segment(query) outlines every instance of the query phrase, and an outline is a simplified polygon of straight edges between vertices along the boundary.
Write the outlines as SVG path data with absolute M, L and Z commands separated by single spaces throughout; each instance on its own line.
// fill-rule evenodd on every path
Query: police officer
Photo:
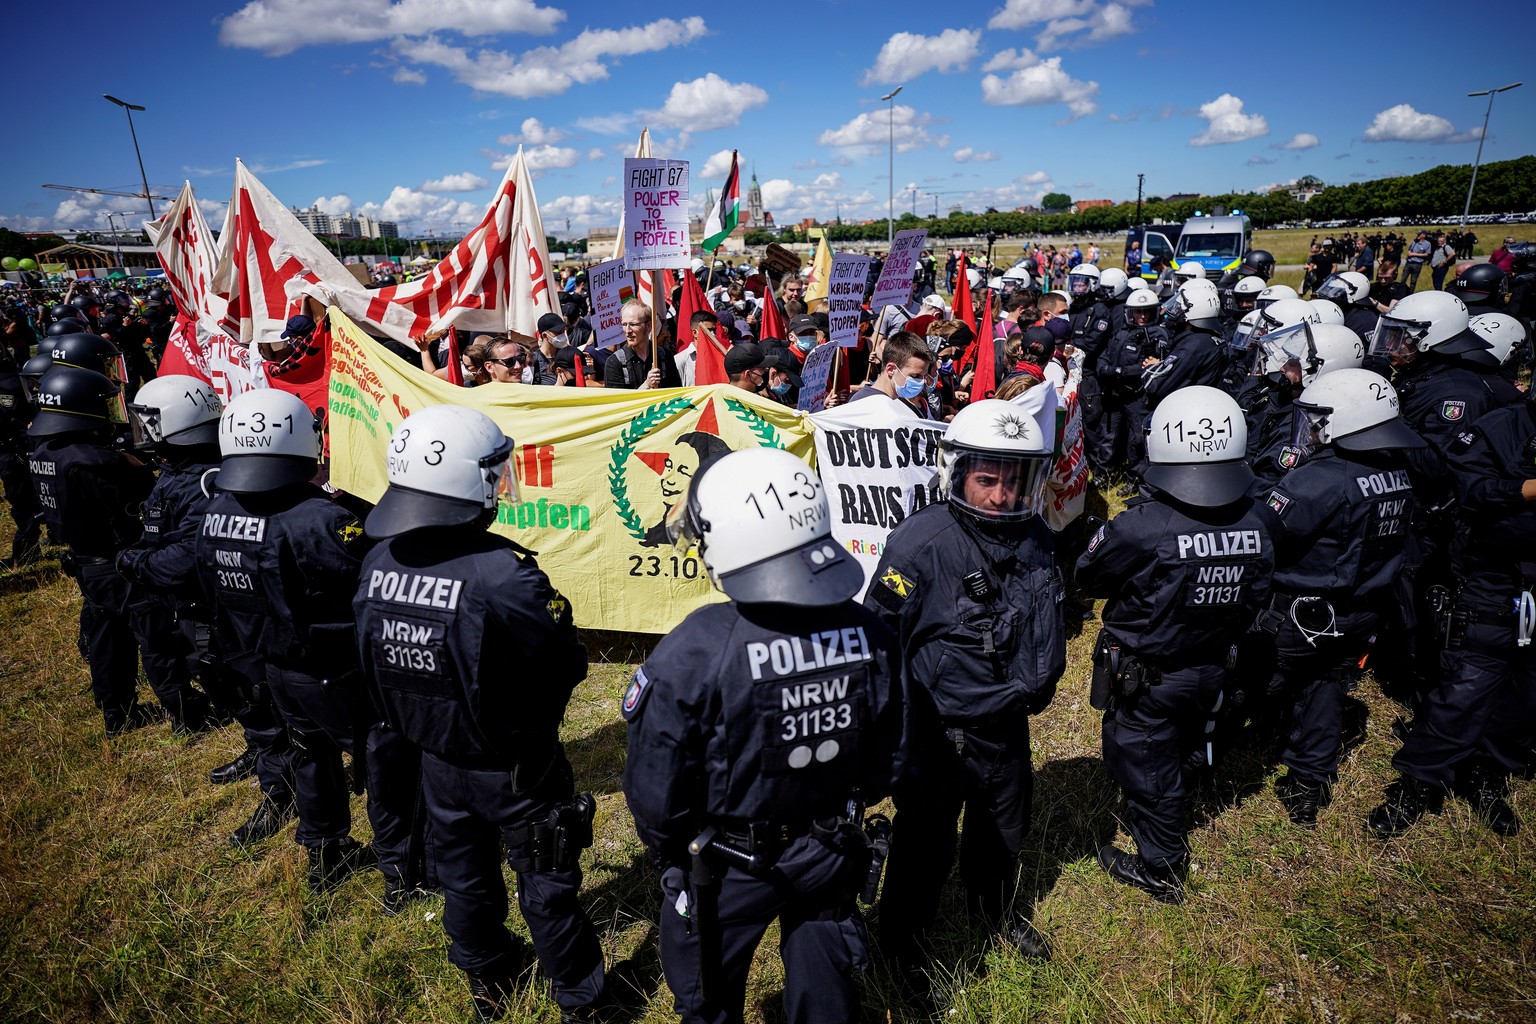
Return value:
M 1272 485 L 1301 463 L 1311 449 L 1309 426 L 1294 404 L 1294 397 L 1321 377 L 1336 370 L 1361 368 L 1364 356 L 1363 345 L 1355 334 L 1343 325 L 1302 323 L 1287 331 L 1272 332 L 1264 336 L 1256 368 L 1261 370 L 1269 385 L 1260 404 L 1245 410 L 1249 431 L 1248 458 L 1260 486 Z
M 1268 250 L 1254 249 L 1245 254 L 1237 267 L 1226 272 L 1216 283 L 1218 291 L 1224 299 L 1246 277 L 1256 277 L 1266 282 L 1272 277 L 1276 267 L 1275 257 Z
M 214 482 L 219 492 L 207 505 L 197 550 L 200 574 L 213 598 L 222 650 L 265 686 L 287 727 L 298 821 L 296 840 L 307 852 L 311 890 L 331 888 L 368 861 L 368 852 L 350 837 L 349 785 L 343 769 L 342 751 L 352 754 L 356 786 L 367 776 L 367 809 L 374 833 L 373 851 L 386 875 L 402 872 L 415 797 L 381 786 L 369 733 L 377 718 L 360 681 L 350 600 L 357 588 L 364 531 L 353 515 L 310 482 L 319 469 L 320 441 L 316 417 L 296 395 L 275 389 L 257 389 L 238 396 L 224 408 L 218 427 L 223 462 Z M 277 799 L 268 792 L 263 807 Z
M 445 898 L 444 926 L 452 942 L 448 959 L 467 974 L 478 1018 L 492 1021 L 507 1013 L 523 956 L 505 926 L 507 895 L 502 875 L 502 852 L 517 875 L 519 904 L 542 969 L 551 980 L 564 1021 L 586 1020 L 603 989 L 604 963 L 595 930 L 576 900 L 582 880 L 579 853 L 592 842 L 592 795 L 574 795 L 573 775 L 557 735 L 572 690 L 586 675 L 587 658 L 573 625 L 571 609 L 525 549 L 489 532 L 502 492 L 517 498 L 508 460 L 514 445 L 487 415 L 464 408 L 439 404 L 414 413 L 396 427 L 388 450 L 389 489 L 365 521 L 368 535 L 381 542 L 367 555 L 353 605 L 364 672 L 392 730 L 420 749 L 421 772 L 438 874 Z
M 1446 787 L 1467 799 L 1483 824 L 1502 836 L 1515 835 L 1521 822 L 1507 801 L 1507 774 L 1526 768 L 1536 711 L 1536 647 L 1530 643 L 1536 623 L 1536 487 L 1536 407 L 1529 401 L 1495 410 L 1457 432 L 1448 452 L 1465 529 L 1455 563 L 1456 585 L 1454 604 L 1447 609 L 1449 633 L 1440 684 L 1424 700 L 1393 764 L 1401 775 L 1387 790 L 1386 799 L 1368 818 L 1369 831 L 1387 839 L 1405 832 L 1427 811 L 1439 808 Z
M 8 348 L 0 346 L 0 478 L 15 526 L 11 547 L 10 566 L 15 569 L 33 563 L 41 557 L 43 515 L 32 480 L 28 457 L 31 446 L 26 431 L 34 412 L 30 391 Z
M 697 610 L 668 635 L 633 677 L 621 707 L 630 729 L 624 788 L 638 833 L 662 868 L 661 951 L 664 971 L 683 1021 L 741 1021 L 752 952 L 775 916 L 781 924 L 785 1014 L 791 1023 L 856 1021 L 860 1012 L 851 974 L 867 964 L 866 940 L 854 899 L 862 892 L 872 901 L 874 881 L 861 808 L 889 795 L 901 769 L 904 713 L 899 646 L 877 616 L 852 601 L 864 581 L 860 568 L 831 538 L 827 496 L 815 472 L 786 451 L 759 447 L 719 456 L 696 475 L 670 529 L 679 544 L 695 546 L 712 582 L 732 600 Z
M 1480 262 L 1467 265 L 1453 280 L 1446 291 L 1462 300 L 1472 315 L 1488 312 L 1504 311 L 1509 295 L 1509 279 L 1504 270 L 1495 264 Z
M 1172 346 L 1167 355 L 1161 358 L 1148 357 L 1145 363 L 1144 391 L 1149 407 L 1153 409 L 1166 397 L 1181 388 L 1193 385 L 1214 386 L 1221 378 L 1225 362 L 1220 333 L 1220 303 L 1215 288 L 1207 281 L 1200 279 L 1181 286 L 1172 299 L 1164 304 L 1165 323 L 1173 334 Z
M 1088 454 L 1096 476 L 1112 477 L 1124 469 L 1128 438 L 1143 428 L 1148 411 L 1141 396 L 1144 361 L 1149 357 L 1157 358 L 1167 353 L 1170 341 L 1166 332 L 1157 322 L 1159 302 L 1151 289 L 1136 289 L 1125 298 L 1122 321 L 1097 361 L 1097 374 L 1102 395 L 1103 427 L 1098 439 L 1103 447 Z
M 1094 535 L 1077 565 L 1077 583 L 1087 594 L 1107 597 L 1094 658 L 1092 705 L 1105 711 L 1102 733 L 1105 765 L 1123 790 L 1135 854 L 1107 844 L 1099 852 L 1099 863 L 1114 878 L 1169 903 L 1181 900 L 1189 855 L 1186 820 L 1193 797 L 1191 754 L 1204 748 L 1223 699 L 1225 677 L 1238 641 L 1267 597 L 1274 560 L 1272 525 L 1246 493 L 1254 477 L 1243 459 L 1247 430 L 1235 400 L 1213 387 L 1194 386 L 1176 391 L 1160 403 L 1150 419 L 1144 493 Z
M 1046 709 L 1065 666 L 1062 577 L 1054 564 L 1052 535 L 1039 514 L 1056 444 L 1054 388 L 1033 388 L 1014 401 L 986 400 L 972 403 L 954 417 L 941 440 L 938 486 L 944 499 L 909 516 L 892 532 L 864 599 L 898 634 L 912 678 L 915 776 L 898 794 L 890 870 L 880 914 L 882 944 L 909 983 L 917 981 L 923 942 L 935 916 L 944 879 L 956 857 L 956 821 L 965 809 L 959 868 L 972 918 L 1028 956 L 1049 956 L 1049 946 L 1029 921 L 1029 907 L 1016 906 L 1017 856 L 1029 827 L 1032 786 L 1028 717 Z
M 1379 319 L 1379 314 L 1370 297 L 1370 281 L 1364 274 L 1356 271 L 1343 271 L 1329 276 L 1314 292 L 1315 298 L 1333 301 L 1343 312 L 1345 326 L 1351 329 L 1365 343 L 1369 342 Z
M 1092 464 L 1092 454 L 1105 448 L 1104 435 L 1109 425 L 1105 423 L 1101 384 L 1097 375 L 1097 362 L 1109 342 L 1112 333 L 1111 312 L 1103 303 L 1099 292 L 1100 270 L 1092 264 L 1080 264 L 1069 271 L 1066 282 L 1069 299 L 1067 318 L 1071 328 L 1071 344 L 1082 353 L 1082 377 L 1079 387 L 1086 447 Z
M 217 424 L 222 405 L 210 386 L 197 378 L 175 375 L 146 384 L 129 406 L 141 447 L 163 460 L 161 472 L 144 504 L 143 531 L 138 542 L 117 554 L 117 569 L 132 585 L 134 616 L 145 671 L 178 732 L 198 732 L 209 726 L 209 697 L 192 685 L 188 646 L 178 627 L 178 614 L 193 604 L 199 588 L 194 547 L 207 499 L 203 489 L 203 476 L 217 465 Z
M 30 460 L 33 482 L 51 536 L 69 548 L 65 569 L 76 579 L 82 593 L 81 626 L 82 650 L 89 664 L 95 703 L 102 710 L 107 734 L 112 737 L 161 719 L 161 709 L 137 702 L 138 647 L 129 607 L 129 585 L 113 568 L 117 553 L 140 537 L 139 509 L 155 482 L 152 471 L 139 460 L 111 447 L 113 424 L 122 424 L 125 414 L 119 386 L 100 373 L 71 366 L 54 365 L 39 384 L 38 411 L 27 431 L 35 444 Z
M 1313 343 L 1313 335 L 1302 324 L 1315 325 L 1320 321 L 1317 311 L 1305 300 L 1294 299 L 1280 301 L 1256 313 L 1253 330 L 1246 338 L 1250 362 L 1234 396 L 1243 410 L 1248 428 L 1247 448 L 1250 461 L 1267 449 L 1274 438 L 1269 428 L 1272 423 L 1283 421 L 1285 433 L 1289 433 L 1291 401 L 1300 389 L 1302 366 Z
M 1276 791 L 1295 825 L 1313 826 L 1336 781 L 1343 728 L 1343 702 L 1375 633 L 1384 607 L 1395 599 L 1396 581 L 1402 570 L 1414 506 L 1413 489 L 1402 450 L 1424 447 L 1424 441 L 1400 420 L 1397 395 L 1385 378 L 1361 368 L 1342 368 L 1315 378 L 1294 402 L 1310 429 L 1305 460 L 1274 486 L 1255 494 L 1275 512 L 1281 524 L 1269 608 L 1258 620 L 1260 630 L 1273 636 L 1277 659 L 1270 695 L 1291 706 L 1289 734 L 1281 757 L 1289 772 L 1275 782 Z M 1353 339 L 1353 333 L 1337 324 L 1333 327 Z

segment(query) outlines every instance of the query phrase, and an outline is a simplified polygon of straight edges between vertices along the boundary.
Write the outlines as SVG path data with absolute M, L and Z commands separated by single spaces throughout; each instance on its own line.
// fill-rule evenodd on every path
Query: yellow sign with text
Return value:
M 809 419 L 800 413 L 731 386 L 639 391 L 492 384 L 463 389 L 402 362 L 332 307 L 332 360 L 328 398 L 332 483 L 373 503 L 387 489 L 386 446 L 395 427 L 413 411 L 436 403 L 454 403 L 487 413 L 513 441 L 519 500 L 502 499 L 493 529 L 537 553 L 541 567 L 570 602 L 577 626 L 652 633 L 666 633 L 693 609 L 722 597 L 710 585 L 701 562 L 668 546 L 662 523 L 702 460 L 719 453 L 757 446 L 781 447 L 809 462 L 815 460 Z

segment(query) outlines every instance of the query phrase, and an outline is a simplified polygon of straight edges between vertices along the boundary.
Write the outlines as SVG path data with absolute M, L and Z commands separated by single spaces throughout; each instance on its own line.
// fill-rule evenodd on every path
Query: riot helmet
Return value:
M 1446 290 L 1459 298 L 1469 307 L 1476 305 L 1499 307 L 1503 305 L 1508 294 L 1508 275 L 1499 267 L 1490 263 L 1474 263 L 1467 266 L 1458 274 Z
M 1082 264 L 1069 270 L 1067 278 L 1067 290 L 1073 303 L 1077 304 L 1093 296 L 1097 289 L 1101 275 L 1097 267 L 1090 264 Z
M 1042 511 L 1046 482 L 1055 459 L 1057 398 L 1053 387 L 1031 388 L 1014 401 L 987 399 L 971 403 L 955 415 L 939 442 L 939 483 L 940 494 L 956 509 L 985 524 L 1019 523 Z
M 124 422 L 124 409 L 120 387 L 101 373 L 73 366 L 54 365 L 44 374 L 39 382 L 36 400 L 38 411 L 28 429 L 28 436 L 38 438 L 85 431 L 108 430 Z
M 1524 326 L 1516 319 L 1508 314 L 1497 312 L 1488 312 L 1471 317 L 1468 328 L 1490 345 L 1489 349 L 1470 352 L 1463 357 L 1467 360 L 1495 370 L 1508 368 L 1513 364 L 1520 362 L 1526 351 L 1527 334 Z
M 515 474 L 509 465 L 514 443 L 489 416 L 476 410 L 447 404 L 427 407 L 409 415 L 394 431 L 386 454 L 389 488 L 368 516 L 364 528 L 369 537 L 381 539 L 427 527 L 489 525 L 503 497 L 516 504 L 518 494 Z
M 1129 278 L 1123 270 L 1116 268 L 1107 268 L 1100 272 L 1099 279 L 1098 294 L 1101 299 L 1111 302 L 1118 302 L 1124 299 L 1129 289 Z
M 1160 402 L 1148 422 L 1146 451 L 1149 463 L 1143 475 L 1144 483 L 1186 504 L 1213 507 L 1224 506 L 1241 499 L 1253 482 L 1253 474 L 1245 460 L 1248 427 L 1241 409 L 1232 397 L 1215 387 L 1195 385 L 1177 389 Z
M 1159 303 L 1156 294 L 1148 289 L 1131 290 L 1125 302 L 1126 320 L 1133 327 L 1144 327 L 1155 324 L 1158 316 Z
M 1308 449 L 1326 443 L 1350 451 L 1425 447 L 1425 441 L 1401 420 L 1398 395 L 1389 381 L 1374 372 L 1358 368 L 1346 368 L 1320 377 L 1297 397 L 1295 405 L 1308 436 L 1292 438 Z
M 54 337 L 45 341 L 42 347 L 49 351 L 54 364 L 79 367 L 103 374 L 120 386 L 127 380 L 126 364 L 122 352 L 108 340 L 92 333 L 76 333 Z
M 1269 285 L 1260 292 L 1255 301 L 1255 308 L 1262 310 L 1277 301 L 1284 299 L 1295 299 L 1300 297 L 1295 289 L 1287 285 Z
M 1266 281 L 1273 275 L 1276 267 L 1275 257 L 1269 251 L 1261 249 L 1255 249 L 1249 251 L 1242 259 L 1237 269 L 1239 274 L 1256 276 Z
M 1414 353 L 1435 353 L 1448 356 L 1459 356 L 1489 348 L 1488 343 L 1469 329 L 1470 313 L 1461 299 L 1447 292 L 1428 290 L 1408 295 L 1382 316 L 1374 336 L 1372 355 L 1411 361 Z
M 1369 297 L 1370 282 L 1363 273 L 1355 271 L 1344 271 L 1329 275 L 1314 291 L 1314 298 L 1329 300 L 1341 307 L 1362 303 Z
M 132 416 L 136 446 L 144 447 L 158 446 L 185 447 L 216 444 L 218 440 L 218 425 L 222 404 L 217 394 L 207 382 L 189 375 L 171 374 L 154 378 L 139 389 L 127 407 Z
M 1319 323 L 1341 325 L 1345 322 L 1342 310 L 1335 302 L 1325 298 L 1315 297 L 1307 301 L 1317 310 L 1319 317 Z
M 1263 291 L 1266 286 L 1264 280 L 1258 276 L 1250 275 L 1239 279 L 1231 290 L 1231 305 L 1234 312 L 1245 313 L 1254 309 L 1258 295 Z
M 321 449 L 319 417 L 294 394 L 274 388 L 257 388 L 235 397 L 224 409 L 219 422 L 218 438 L 223 462 L 215 483 L 222 490 L 238 493 L 259 493 L 309 481 L 316 475 Z

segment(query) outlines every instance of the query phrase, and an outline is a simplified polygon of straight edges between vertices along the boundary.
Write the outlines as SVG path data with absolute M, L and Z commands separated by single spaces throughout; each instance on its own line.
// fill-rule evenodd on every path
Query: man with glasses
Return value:
M 661 346 L 652 346 L 652 312 L 646 304 L 638 300 L 630 300 L 621 308 L 621 326 L 625 341 L 608 359 L 604 368 L 604 384 L 609 388 L 649 390 L 666 387 L 674 388 L 683 386 L 672 352 Z
M 485 362 L 485 367 L 491 378 L 491 382 L 502 383 L 523 383 L 523 371 L 529 364 L 529 355 L 527 349 L 520 343 L 507 339 L 502 339 L 492 343 L 490 355 Z

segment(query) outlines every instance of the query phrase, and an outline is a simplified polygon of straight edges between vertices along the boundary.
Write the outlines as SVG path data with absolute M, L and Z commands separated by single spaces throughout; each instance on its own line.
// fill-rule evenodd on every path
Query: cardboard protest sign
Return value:
M 829 497 L 832 537 L 859 562 L 866 575 L 866 590 L 891 531 L 909 515 L 941 499 L 937 486 L 938 443 L 946 428 L 944 423 L 918 419 L 900 402 L 874 397 L 818 412 L 812 418 L 818 469 Z
M 799 257 L 783 246 L 777 243 L 770 243 L 767 247 L 763 263 L 764 267 L 776 276 L 781 278 L 787 275 L 798 274 L 801 267 L 801 261 Z
M 621 307 L 624 299 L 620 292 L 631 282 L 622 259 L 614 259 L 598 264 L 587 271 L 589 293 L 592 299 L 594 310 L 592 321 L 595 335 L 595 343 L 598 348 L 614 348 L 624 341 L 620 320 Z
M 691 255 L 689 236 L 689 162 L 648 158 L 626 158 L 624 162 L 624 261 L 626 270 L 635 271 L 689 267 Z
M 831 375 L 839 348 L 831 344 L 824 344 L 812 350 L 807 356 L 800 373 L 802 383 L 796 407 L 803 412 L 819 412 L 824 406 L 826 395 L 833 383 Z
M 897 232 L 893 240 L 891 249 L 884 263 L 871 300 L 871 309 L 877 310 L 889 305 L 905 305 L 909 299 L 912 285 L 926 237 L 926 229 L 910 229 Z
M 840 253 L 834 256 L 829 284 L 827 307 L 830 329 L 829 338 L 831 344 L 846 347 L 857 346 L 860 311 L 871 257 Z

